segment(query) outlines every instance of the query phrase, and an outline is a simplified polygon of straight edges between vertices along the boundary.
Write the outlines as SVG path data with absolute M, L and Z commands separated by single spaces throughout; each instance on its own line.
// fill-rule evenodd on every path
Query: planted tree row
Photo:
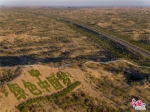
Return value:
M 150 60 L 150 59 L 147 58 L 140 54 L 133 51 L 122 45 L 118 43 L 113 41 L 106 37 L 98 34 L 84 27 L 79 26 L 74 24 L 71 24 L 67 22 L 65 23 L 67 24 L 72 28 L 73 28 L 77 31 L 82 32 L 82 34 L 86 35 L 91 42 L 94 42 L 100 44 L 107 52 L 113 54 L 110 56 L 113 56 L 115 58 L 124 58 L 129 60 L 134 61 L 141 65 L 148 66 L 150 66 L 150 64 L 148 63 Z

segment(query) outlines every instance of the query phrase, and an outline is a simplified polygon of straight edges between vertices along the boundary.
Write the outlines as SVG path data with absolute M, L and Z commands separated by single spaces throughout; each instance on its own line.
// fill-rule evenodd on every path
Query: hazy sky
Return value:
M 31 6 L 150 6 L 150 0 L 0 0 L 0 5 L 16 5 Z

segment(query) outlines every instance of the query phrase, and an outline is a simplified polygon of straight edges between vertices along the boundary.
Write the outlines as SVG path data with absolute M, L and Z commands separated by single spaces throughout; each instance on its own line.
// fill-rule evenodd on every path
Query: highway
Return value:
M 70 20 L 61 18 L 58 18 L 58 19 L 71 23 L 79 26 L 82 27 L 91 31 L 99 34 L 105 36 L 110 39 L 125 46 L 128 48 L 133 50 L 134 51 L 144 55 L 149 58 L 150 58 L 150 53 L 147 52 L 141 49 L 140 48 L 126 42 L 120 39 L 118 39 L 118 38 L 111 35 L 109 35 L 100 31 L 94 29 L 90 27 L 83 25 L 80 24 Z

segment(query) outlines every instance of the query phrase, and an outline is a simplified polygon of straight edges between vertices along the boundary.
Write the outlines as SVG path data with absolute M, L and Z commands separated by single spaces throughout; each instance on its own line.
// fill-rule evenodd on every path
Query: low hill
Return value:
M 49 111 L 62 112 L 66 111 L 69 112 L 74 112 L 78 111 L 83 112 L 87 111 L 92 112 L 92 111 L 101 112 L 114 112 L 131 111 L 135 110 L 130 105 L 132 98 L 140 99 L 148 105 L 150 101 L 150 95 L 149 97 L 150 91 L 150 70 L 146 68 L 139 68 L 127 63 L 120 61 L 109 63 L 97 63 L 91 62 L 82 64 L 81 67 L 71 67 L 73 66 L 68 67 L 64 66 L 53 68 L 48 66 L 40 65 L 32 65 L 9 67 L 1 67 L 1 84 L 0 89 L 1 108 L 0 106 L 2 112 L 9 111 L 16 112 L 20 111 L 24 112 L 44 112 L 42 111 L 51 112 Z M 146 108 L 149 109 L 149 107 Z

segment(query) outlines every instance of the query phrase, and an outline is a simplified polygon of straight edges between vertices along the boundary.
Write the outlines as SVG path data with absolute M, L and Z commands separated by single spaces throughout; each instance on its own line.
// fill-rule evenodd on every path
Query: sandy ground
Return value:
M 44 90 L 43 88 L 43 91 L 37 84 L 38 81 L 39 80 L 34 77 L 30 76 L 29 72 L 27 71 L 33 68 L 34 69 L 38 69 L 42 75 L 41 77 L 40 75 L 41 80 L 45 80 L 46 78 L 47 77 L 51 75 L 51 73 L 56 73 L 61 70 L 62 71 L 67 72 L 71 75 L 70 80 L 71 78 L 71 82 L 79 81 L 82 82 L 82 85 L 78 87 L 81 88 L 83 88 L 84 91 L 88 93 L 90 93 L 90 95 L 96 97 L 100 97 L 100 93 L 94 90 L 94 85 L 95 87 L 94 83 L 93 86 L 88 82 L 90 82 L 87 78 L 86 80 L 86 75 L 83 71 L 71 68 L 67 68 L 69 67 L 63 69 L 61 68 L 52 68 L 44 66 L 35 66 L 29 67 L 31 66 L 25 66 L 27 67 L 23 67 L 20 76 L 17 77 L 13 80 L 7 83 L 9 84 L 13 84 L 15 83 L 19 85 L 29 96 L 27 96 L 27 99 L 38 97 L 30 93 L 30 91 L 26 88 L 24 86 L 22 80 L 31 82 L 37 86 L 40 90 L 42 90 L 42 95 L 47 95 L 52 94 L 57 92 L 51 85 L 51 89 L 50 93 Z M 1 112 L 5 112 L 6 110 L 10 111 L 11 109 L 13 112 L 17 111 L 15 107 L 15 106 L 24 101 L 25 101 L 24 99 L 18 100 L 16 98 L 13 93 L 9 91 L 9 89 L 7 85 L 5 85 L 9 92 L 8 97 L 5 97 L 3 94 L 0 104 L 2 108 Z M 65 86 L 61 80 L 60 82 L 64 88 L 66 88 L 66 84 Z M 99 75 L 99 73 L 94 72 L 95 76 L 98 77 Z M 2 95 L 1 92 L 0 95 Z

